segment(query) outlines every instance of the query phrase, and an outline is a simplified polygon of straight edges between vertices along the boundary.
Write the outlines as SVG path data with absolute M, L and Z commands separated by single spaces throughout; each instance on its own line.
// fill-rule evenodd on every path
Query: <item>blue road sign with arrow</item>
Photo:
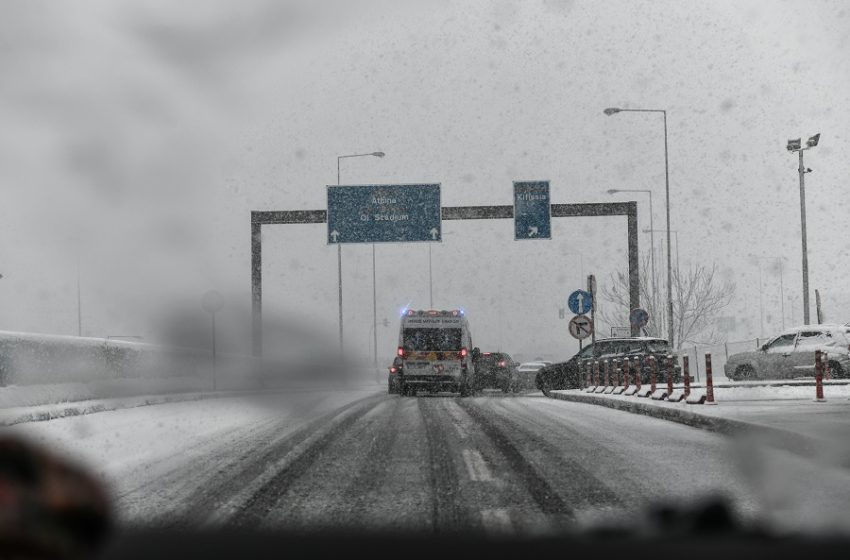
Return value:
M 571 311 L 577 315 L 583 315 L 590 311 L 592 307 L 592 296 L 589 292 L 582 290 L 576 290 L 568 297 L 568 305 Z
M 551 239 L 551 214 L 549 184 L 548 180 L 547 181 L 514 182 L 514 204 L 515 240 L 526 239 Z
M 411 184 L 407 185 L 388 185 L 328 186 L 327 239 L 329 244 L 431 241 L 441 241 L 440 184 Z

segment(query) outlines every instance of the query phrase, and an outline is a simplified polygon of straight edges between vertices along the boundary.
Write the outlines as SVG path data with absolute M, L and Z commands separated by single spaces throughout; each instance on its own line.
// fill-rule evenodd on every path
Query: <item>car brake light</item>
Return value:
M 506 365 L 506 361 L 503 360 L 499 362 L 499 366 L 501 367 L 505 367 Z
M 397 353 L 399 357 L 404 357 L 404 350 L 402 347 L 398 347 Z
M 391 367 L 390 369 L 390 373 L 395 373 L 397 372 L 397 368 L 395 367 Z
M 468 351 L 467 348 L 463 347 L 465 348 L 461 348 L 460 353 L 459 351 L 460 358 L 464 358 L 468 355 Z

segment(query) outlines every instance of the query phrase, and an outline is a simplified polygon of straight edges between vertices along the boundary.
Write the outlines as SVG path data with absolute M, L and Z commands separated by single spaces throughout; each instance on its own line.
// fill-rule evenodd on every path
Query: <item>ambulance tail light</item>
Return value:
M 502 360 L 498 362 L 499 367 L 505 367 L 506 365 L 506 361 L 504 360 Z
M 467 357 L 468 353 L 468 352 L 467 348 L 464 347 L 460 349 L 459 355 L 461 359 L 462 359 Z

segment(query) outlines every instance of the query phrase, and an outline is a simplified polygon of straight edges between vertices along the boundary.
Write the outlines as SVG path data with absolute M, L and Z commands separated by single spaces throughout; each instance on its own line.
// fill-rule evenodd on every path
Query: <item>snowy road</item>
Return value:
M 739 513 L 798 529 L 850 528 L 843 513 L 850 502 L 850 471 L 816 464 L 803 458 L 664 421 L 595 406 L 551 400 L 538 395 L 506 396 L 494 393 L 468 399 L 446 396 L 399 397 L 364 390 L 308 392 L 261 400 L 227 399 L 160 405 L 17 426 L 13 430 L 65 451 L 93 466 L 111 486 L 122 520 L 131 523 L 201 524 L 298 529 L 344 528 L 405 529 L 448 532 L 460 529 L 535 534 L 585 527 L 603 521 L 634 526 L 648 504 L 693 499 L 719 493 L 732 499 Z

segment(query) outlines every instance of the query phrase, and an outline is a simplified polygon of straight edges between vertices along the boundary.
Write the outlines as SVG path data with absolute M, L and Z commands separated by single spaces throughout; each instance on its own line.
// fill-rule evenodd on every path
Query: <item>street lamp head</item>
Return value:
M 370 155 L 377 157 L 382 158 L 385 156 L 385 153 L 383 152 L 374 152 Z
M 820 133 L 819 133 L 807 139 L 807 146 L 810 147 L 816 147 L 819 141 Z
M 612 195 L 620 192 L 620 190 L 618 189 L 609 189 L 605 192 L 607 192 L 607 194 Z
M 789 139 L 787 145 L 787 150 L 790 151 L 796 151 L 801 149 L 801 140 L 802 139 L 799 138 L 795 139 Z
M 615 114 L 621 112 L 621 108 L 616 108 L 610 107 L 612 108 L 607 108 L 603 111 L 605 115 L 610 116 Z

